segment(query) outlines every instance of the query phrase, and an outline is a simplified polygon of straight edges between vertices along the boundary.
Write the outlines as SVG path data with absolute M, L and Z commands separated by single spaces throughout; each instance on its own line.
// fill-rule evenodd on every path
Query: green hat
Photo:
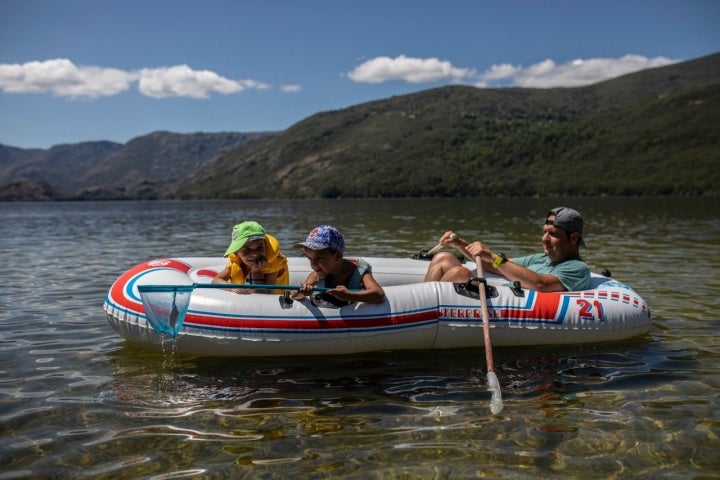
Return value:
M 232 231 L 231 242 L 224 256 L 226 257 L 240 249 L 244 246 L 246 242 L 265 238 L 265 230 L 261 225 L 253 221 L 248 221 L 241 223 L 234 226 Z

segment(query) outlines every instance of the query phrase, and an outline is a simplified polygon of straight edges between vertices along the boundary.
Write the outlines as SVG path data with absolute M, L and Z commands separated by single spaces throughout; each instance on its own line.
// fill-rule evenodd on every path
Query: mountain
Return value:
M 273 136 L 227 152 L 201 172 L 194 172 L 168 194 L 176 198 L 333 197 L 421 197 L 425 196 L 570 195 L 718 194 L 720 182 L 720 141 L 720 53 L 688 62 L 644 71 L 585 87 L 545 89 L 480 89 L 463 86 L 445 87 L 358 105 L 338 111 L 318 113 Z
M 35 149 L 26 150 L 0 145 L 0 200 L 35 200 L 40 196 L 39 191 L 53 199 L 111 199 L 158 198 L 160 189 L 180 180 L 192 172 L 200 171 L 220 154 L 249 141 L 271 135 L 270 133 L 236 133 L 230 132 L 181 134 L 166 132 L 155 132 L 133 139 L 125 144 L 104 141 L 59 145 L 46 150 Z M 28 194 L 22 194 L 24 188 Z
M 720 53 L 703 58 L 635 73 L 586 87 L 543 89 L 511 88 L 485 89 L 463 86 L 442 87 L 315 114 L 281 132 L 176 134 L 160 131 L 123 143 L 91 142 L 27 150 L 0 145 L 0 200 L 173 198 L 178 199 L 388 197 L 564 195 L 717 195 L 720 191 Z

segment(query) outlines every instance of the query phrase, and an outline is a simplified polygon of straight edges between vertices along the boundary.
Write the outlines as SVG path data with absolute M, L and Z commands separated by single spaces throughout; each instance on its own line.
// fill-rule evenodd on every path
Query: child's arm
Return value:
M 384 290 L 374 278 L 370 272 L 366 272 L 362 278 L 362 284 L 365 289 L 358 291 L 354 291 L 348 290 L 346 286 L 342 285 L 338 286 L 327 292 L 340 300 L 354 302 L 378 303 L 382 303 L 385 298 Z
M 311 272 L 301 284 L 301 288 L 294 294 L 293 293 L 293 298 L 299 300 L 307 296 L 310 296 L 313 292 L 313 286 L 317 284 L 319 280 L 315 272 Z
M 230 278 L 231 273 L 230 269 L 227 267 L 220 272 L 212 279 L 211 283 L 228 283 Z

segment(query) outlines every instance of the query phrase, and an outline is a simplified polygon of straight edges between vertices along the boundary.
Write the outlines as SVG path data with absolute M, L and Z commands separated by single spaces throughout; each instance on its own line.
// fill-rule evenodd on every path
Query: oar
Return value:
M 443 248 L 446 246 L 439 242 L 436 246 L 427 251 L 426 256 L 431 256 L 437 253 Z M 457 238 L 457 234 L 453 232 L 450 236 L 450 239 L 454 240 Z
M 140 294 L 147 319 L 152 328 L 159 334 L 168 334 L 174 339 L 182 327 L 188 309 L 192 291 L 197 288 L 236 288 L 266 290 L 300 290 L 301 286 L 293 285 L 249 284 L 215 283 L 195 283 L 182 285 L 137 285 Z M 325 287 L 314 287 L 315 291 L 323 292 L 332 289 Z
M 431 256 L 439 252 L 445 246 L 440 243 L 439 242 L 436 246 L 427 251 L 426 255 L 429 256 Z
M 426 254 L 427 256 L 431 256 L 439 252 L 443 248 L 447 246 L 438 243 L 435 247 L 431 248 Z M 469 260 L 473 260 L 471 256 L 467 252 L 466 250 L 456 247 L 448 246 L 448 248 L 454 248 L 460 252 L 463 256 Z M 453 240 L 457 239 L 457 234 L 453 232 L 450 236 L 450 239 Z
M 503 403 L 500 385 L 494 370 L 494 366 L 490 334 L 489 317 L 486 294 L 485 285 L 478 285 L 480 299 L 482 312 L 485 350 L 487 369 L 487 376 L 488 388 L 492 393 L 490 407 L 493 414 L 499 413 L 503 408 Z M 475 259 L 477 268 L 477 274 L 480 279 L 484 279 L 481 259 L 478 255 Z

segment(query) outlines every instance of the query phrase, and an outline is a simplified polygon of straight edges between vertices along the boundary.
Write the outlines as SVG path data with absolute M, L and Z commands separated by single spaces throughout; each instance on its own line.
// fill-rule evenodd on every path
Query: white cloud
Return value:
M 237 81 L 246 88 L 251 89 L 263 90 L 270 89 L 270 85 L 265 83 L 248 79 Z
M 24 94 L 29 93 L 50 93 L 56 96 L 98 98 L 96 97 L 115 95 L 129 89 L 131 82 L 135 80 L 136 74 L 112 68 L 77 66 L 68 59 L 55 59 L 44 61 L 34 61 L 21 64 L 0 64 L 0 87 L 6 93 Z
M 649 58 L 637 55 L 627 55 L 620 58 L 608 58 L 578 59 L 562 64 L 557 64 L 549 59 L 526 68 L 518 68 L 511 77 L 513 86 L 542 88 L 561 87 L 573 87 L 587 85 L 614 78 L 627 74 L 650 68 L 658 67 L 676 63 L 676 61 L 663 57 Z M 483 79 L 490 71 L 482 75 Z
M 629 55 L 619 58 L 578 59 L 562 64 L 558 64 L 550 59 L 525 67 L 506 63 L 494 65 L 482 73 L 478 73 L 475 69 L 457 67 L 446 61 L 442 61 L 435 58 L 412 58 L 401 55 L 395 58 L 379 57 L 365 61 L 346 75 L 352 80 L 361 83 L 381 83 L 391 81 L 403 81 L 411 83 L 429 83 L 445 81 L 456 83 L 465 82 L 480 87 L 495 87 L 510 86 L 544 88 L 559 87 L 572 87 L 592 84 L 637 71 L 672 64 L 678 61 L 662 57 L 650 58 L 638 55 Z
M 76 98 L 93 98 L 116 95 L 130 89 L 135 81 L 141 94 L 155 98 L 177 97 L 208 98 L 212 93 L 227 94 L 237 93 L 247 89 L 265 90 L 271 87 L 267 84 L 253 80 L 234 80 L 223 77 L 209 70 L 194 70 L 186 65 L 156 68 L 147 68 L 136 71 L 125 71 L 113 68 L 104 68 L 93 66 L 78 66 L 68 59 L 55 59 L 43 61 L 34 61 L 21 64 L 0 64 L 0 88 L 3 92 L 13 94 L 48 93 L 58 96 Z
M 210 93 L 230 94 L 240 92 L 248 88 L 254 88 L 258 89 L 267 88 L 267 85 L 251 80 L 238 81 L 225 78 L 212 71 L 204 70 L 193 70 L 187 65 L 176 66 L 151 69 L 143 69 L 139 71 L 138 89 L 143 94 L 155 98 L 178 97 L 209 98 Z
M 50 94 L 63 97 L 91 99 L 119 94 L 130 89 L 135 82 L 140 93 L 153 98 L 182 97 L 204 99 L 216 94 L 231 95 L 250 89 L 263 90 L 271 88 L 268 84 L 250 79 L 236 80 L 227 78 L 208 70 L 194 70 L 187 65 L 180 65 L 131 71 L 93 66 L 79 66 L 67 59 L 59 58 L 45 61 L 33 61 L 21 64 L 0 64 L 0 90 L 9 94 Z M 365 61 L 346 75 L 352 80 L 361 83 L 381 83 L 391 81 L 402 81 L 417 84 L 443 82 L 472 84 L 481 88 L 510 86 L 539 88 L 583 86 L 645 69 L 668 65 L 678 61 L 662 57 L 650 58 L 638 55 L 628 55 L 618 58 L 601 58 L 579 59 L 559 64 L 550 59 L 526 67 L 505 63 L 493 65 L 482 73 L 470 68 L 460 68 L 447 61 L 434 58 L 414 58 L 401 55 L 394 58 L 378 57 Z M 280 87 L 282 92 L 295 93 L 302 89 L 299 85 L 288 84 Z
M 520 70 L 520 67 L 516 67 L 512 65 L 508 64 L 502 64 L 498 65 L 494 65 L 483 74 L 483 79 L 490 81 L 491 80 L 498 80 L 512 77 L 514 75 Z
M 286 85 L 283 85 L 280 87 L 281 91 L 288 93 L 295 93 L 300 91 L 301 89 L 300 85 L 294 84 L 290 84 Z
M 356 82 L 363 83 L 381 83 L 395 80 L 413 83 L 431 83 L 445 80 L 450 81 L 459 81 L 473 74 L 472 70 L 454 67 L 450 62 L 440 60 L 436 58 L 413 58 L 402 55 L 395 58 L 379 57 L 366 61 L 347 74 L 349 78 Z

